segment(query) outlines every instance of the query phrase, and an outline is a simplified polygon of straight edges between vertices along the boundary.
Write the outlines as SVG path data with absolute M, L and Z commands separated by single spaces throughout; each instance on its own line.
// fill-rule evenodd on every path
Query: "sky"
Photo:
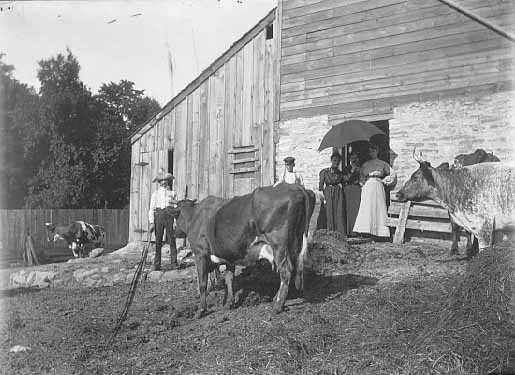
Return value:
M 38 89 L 37 70 L 37 61 L 66 52 L 67 46 L 77 58 L 81 66 L 80 78 L 95 93 L 102 83 L 115 82 L 125 79 L 135 82 L 136 89 L 145 89 L 145 94 L 154 97 L 162 106 L 172 98 L 172 86 L 168 65 L 168 46 L 174 61 L 173 93 L 177 94 L 231 45 L 250 29 L 276 5 L 277 0 L 227 0 L 147 0 L 143 1 L 105 0 L 72 1 L 0 1 L 0 53 L 6 53 L 2 61 L 15 66 L 15 78 Z

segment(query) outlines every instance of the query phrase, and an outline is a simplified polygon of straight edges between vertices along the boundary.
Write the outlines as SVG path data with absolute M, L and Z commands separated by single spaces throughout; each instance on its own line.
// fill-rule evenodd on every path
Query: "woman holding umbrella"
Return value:
M 360 171 L 362 188 L 361 195 L 361 202 L 354 226 L 353 231 L 357 233 L 367 233 L 377 237 L 389 237 L 390 233 L 387 224 L 387 215 L 386 198 L 384 186 L 390 186 L 394 184 L 396 179 L 396 174 L 388 163 L 378 159 L 378 146 L 371 144 L 369 148 L 370 159 L 363 164 Z

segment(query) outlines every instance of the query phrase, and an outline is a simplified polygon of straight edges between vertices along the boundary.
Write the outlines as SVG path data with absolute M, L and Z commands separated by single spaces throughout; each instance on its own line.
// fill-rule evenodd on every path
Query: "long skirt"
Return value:
M 387 212 L 385 191 L 382 183 L 376 178 L 369 178 L 365 183 L 361 192 L 361 201 L 357 217 L 354 226 L 353 231 L 359 233 L 369 233 L 375 236 L 382 237 L 390 237 L 390 232 L 387 223 Z
M 345 235 L 346 233 L 346 223 L 345 200 L 344 192 L 341 186 L 337 185 L 335 186 L 327 186 L 324 190 L 325 204 L 322 204 L 317 225 L 317 229 L 326 229 L 339 232 Z

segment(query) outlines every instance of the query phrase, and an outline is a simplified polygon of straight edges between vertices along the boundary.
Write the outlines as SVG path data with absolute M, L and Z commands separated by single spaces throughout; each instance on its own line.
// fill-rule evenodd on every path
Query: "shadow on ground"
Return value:
M 305 275 L 305 286 L 303 292 L 297 291 L 294 286 L 293 279 L 289 289 L 288 299 L 304 298 L 308 303 L 320 303 L 345 293 L 350 290 L 365 286 L 375 285 L 379 280 L 376 278 L 354 274 L 334 275 L 322 275 L 310 272 Z M 234 282 L 235 300 L 235 307 L 244 306 L 253 306 L 262 303 L 271 302 L 274 296 L 277 292 L 280 284 L 280 279 L 279 274 L 273 271 L 267 262 L 260 262 L 254 266 L 245 268 L 241 274 L 235 278 Z

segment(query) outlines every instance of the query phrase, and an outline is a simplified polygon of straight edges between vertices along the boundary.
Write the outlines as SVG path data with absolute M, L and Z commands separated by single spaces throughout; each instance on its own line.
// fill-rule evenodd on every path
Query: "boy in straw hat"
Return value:
M 177 255 L 174 226 L 174 219 L 176 215 L 177 207 L 177 196 L 176 192 L 172 190 L 172 184 L 175 177 L 170 173 L 164 173 L 162 172 L 155 177 L 152 182 L 157 182 L 159 186 L 156 191 L 152 193 L 148 215 L 150 227 L 150 232 L 155 231 L 155 241 L 156 239 L 155 255 L 153 265 L 153 270 L 161 270 L 161 251 L 163 243 L 163 237 L 164 231 L 166 228 L 166 239 L 170 246 L 170 252 L 172 269 L 178 268 Z
M 274 185 L 275 186 L 281 183 L 298 184 L 303 186 L 303 180 L 301 175 L 293 170 L 295 166 L 295 158 L 289 156 L 284 159 L 285 165 L 285 169 L 283 175 L 279 179 Z

